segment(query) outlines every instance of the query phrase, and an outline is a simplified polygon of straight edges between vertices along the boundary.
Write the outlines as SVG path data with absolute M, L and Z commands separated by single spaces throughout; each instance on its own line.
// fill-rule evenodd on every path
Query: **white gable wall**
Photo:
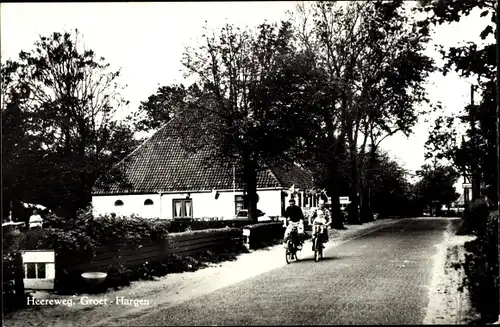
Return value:
M 160 194 L 141 194 L 139 195 L 119 195 L 97 196 L 92 196 L 92 204 L 94 215 L 114 213 L 118 215 L 127 215 L 136 214 L 146 218 L 154 218 L 159 216 L 159 212 Z M 144 205 L 144 203 L 147 199 L 151 199 L 153 201 L 153 205 Z M 123 206 L 115 206 L 116 200 L 120 200 L 123 202 Z
M 93 196 L 92 199 L 93 210 L 95 215 L 115 213 L 118 215 L 125 215 L 136 214 L 145 218 L 156 218 L 171 219 L 173 215 L 173 199 L 185 199 L 188 193 L 183 193 L 171 193 L 161 194 L 131 195 L 119 195 Z M 217 217 L 225 219 L 231 219 L 235 214 L 235 195 L 243 195 L 242 191 L 219 191 L 219 196 L 216 200 L 213 192 L 195 192 L 189 193 L 192 202 L 193 218 L 212 217 Z M 256 193 L 259 195 L 259 201 L 256 207 L 270 216 L 281 216 L 281 190 L 272 189 L 270 190 L 260 190 Z M 147 199 L 151 199 L 154 204 L 146 206 L 143 202 Z M 117 200 L 123 201 L 124 206 L 114 206 Z

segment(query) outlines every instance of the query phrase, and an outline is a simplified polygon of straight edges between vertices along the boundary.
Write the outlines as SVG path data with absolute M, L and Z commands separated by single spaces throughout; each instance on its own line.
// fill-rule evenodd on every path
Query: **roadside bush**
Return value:
M 27 231 L 20 236 L 19 243 L 20 248 L 24 250 L 39 250 L 52 249 L 58 252 L 71 253 L 76 256 L 79 256 L 91 254 L 96 243 L 91 237 L 86 234 L 79 231 L 56 229 L 48 228 L 50 229 L 32 229 Z
M 83 217 L 84 225 L 80 229 L 95 240 L 97 244 L 102 246 L 123 243 L 138 245 L 146 242 L 166 239 L 168 235 L 167 225 L 165 221 L 144 219 L 137 216 L 111 216 L 107 215 L 105 216 L 92 217 L 94 216 Z
M 281 242 L 283 238 L 285 229 L 282 222 L 268 222 L 264 223 L 260 223 L 246 226 L 244 228 L 250 230 L 250 239 L 249 241 L 251 249 L 256 249 L 266 247 Z
M 477 235 L 476 239 L 465 244 L 465 248 L 467 252 L 465 256 L 465 261 L 461 263 L 465 273 L 461 288 L 467 287 L 472 306 L 480 315 L 480 320 L 476 323 L 485 324 L 496 321 L 499 313 L 499 304 L 498 291 L 500 287 L 499 270 L 498 235 L 498 213 L 490 213 L 485 215 L 483 209 L 476 211 L 486 216 L 477 216 L 477 222 L 473 224 Z M 480 222 L 484 222 L 484 226 L 479 225 Z
M 94 217 L 90 210 L 81 210 L 74 219 L 66 220 L 53 215 L 48 218 L 47 224 L 51 226 L 58 226 L 61 228 L 34 229 L 26 231 L 23 235 L 21 244 L 23 249 L 55 249 L 67 252 L 86 252 L 91 248 L 97 246 L 115 245 L 122 243 L 137 245 L 156 240 L 166 239 L 168 235 L 168 221 L 145 219 L 134 215 L 130 216 L 122 216 L 106 215 Z
M 483 199 L 479 199 L 471 203 L 468 209 L 464 212 L 462 224 L 457 234 L 464 235 L 472 235 L 470 234 L 479 235 L 484 235 L 487 223 L 488 215 L 489 211 L 487 202 Z

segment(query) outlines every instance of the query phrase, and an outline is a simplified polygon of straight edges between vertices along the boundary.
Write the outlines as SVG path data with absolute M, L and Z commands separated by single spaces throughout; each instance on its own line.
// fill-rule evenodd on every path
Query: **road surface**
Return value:
M 316 263 L 310 256 L 286 266 L 262 274 L 204 296 L 196 298 L 173 307 L 163 308 L 159 306 L 152 311 L 138 317 L 112 320 L 107 325 L 120 326 L 243 325 L 362 324 L 421 324 L 425 316 L 429 300 L 429 288 L 432 276 L 433 256 L 436 252 L 435 245 L 441 242 L 446 228 L 452 221 L 445 218 L 420 218 L 416 219 L 404 219 L 360 238 L 341 244 L 326 251 L 324 260 Z

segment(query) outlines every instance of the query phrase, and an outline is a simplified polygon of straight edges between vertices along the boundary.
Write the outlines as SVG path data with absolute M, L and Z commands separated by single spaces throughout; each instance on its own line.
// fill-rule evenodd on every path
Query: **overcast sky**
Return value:
M 278 21 L 286 17 L 286 10 L 293 10 L 294 2 L 274 2 L 270 1 L 256 2 L 198 2 L 112 3 L 1 3 L 1 47 L 2 63 L 7 59 L 15 59 L 21 50 L 30 50 L 38 36 L 78 28 L 82 34 L 86 46 L 105 58 L 115 68 L 122 68 L 121 81 L 127 85 L 126 98 L 131 101 L 131 108 L 137 108 L 140 102 L 145 100 L 161 85 L 183 82 L 180 60 L 185 45 L 192 44 L 202 33 L 202 27 L 207 20 L 209 27 L 218 27 L 226 22 L 250 26 L 254 26 L 266 20 L 270 22 Z M 407 138 L 400 134 L 387 139 L 382 143 L 382 147 L 387 150 L 408 169 L 415 171 L 424 163 L 424 143 L 427 137 L 428 124 L 422 119 L 414 129 L 414 134 Z M 436 72 L 429 81 L 428 88 L 431 99 L 435 102 L 442 102 L 448 113 L 457 112 L 470 100 L 470 85 L 454 73 L 444 77 Z M 432 42 L 448 47 L 457 45 L 463 41 L 477 41 L 479 33 L 485 25 L 484 18 L 480 19 L 477 12 L 455 24 L 437 27 Z

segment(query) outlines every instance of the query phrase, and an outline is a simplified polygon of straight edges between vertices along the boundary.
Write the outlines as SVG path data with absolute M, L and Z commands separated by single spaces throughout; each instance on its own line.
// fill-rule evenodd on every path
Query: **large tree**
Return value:
M 139 108 L 129 117 L 134 121 L 134 125 L 137 132 L 145 132 L 149 133 L 155 131 L 174 117 L 177 112 L 184 110 L 189 100 L 188 96 L 193 89 L 187 88 L 181 84 L 180 85 L 174 84 L 175 85 L 161 86 L 157 89 L 155 94 L 150 95 L 146 101 L 141 101 Z
M 381 141 L 387 137 L 399 132 L 409 134 L 413 125 L 417 122 L 417 105 L 426 100 L 424 89 L 422 84 L 433 69 L 433 63 L 423 52 L 429 39 L 427 30 L 418 27 L 418 22 L 411 17 L 403 1 L 335 2 L 318 1 L 299 5 L 296 16 L 298 33 L 303 47 L 317 54 L 315 58 L 318 65 L 326 71 L 330 87 L 329 96 L 330 105 L 324 108 L 328 113 L 323 116 L 325 129 L 332 154 L 327 158 L 331 191 L 337 201 L 337 195 L 334 189 L 338 176 L 338 163 L 345 154 L 349 159 L 352 208 L 350 215 L 351 222 L 359 222 L 360 218 L 356 209 L 361 201 L 364 221 L 370 218 L 369 191 L 365 182 L 369 176 L 365 174 L 374 163 L 374 155 Z M 370 156 L 365 155 L 369 148 Z
M 250 219 L 257 219 L 256 210 L 257 199 L 256 194 L 258 172 L 267 165 L 272 164 L 287 165 L 294 160 L 296 151 L 304 139 L 317 128 L 316 116 L 319 106 L 314 97 L 318 90 L 318 82 L 322 77 L 322 72 L 316 69 L 311 58 L 312 54 L 306 51 L 298 52 L 295 48 L 292 27 L 289 22 L 283 22 L 279 25 L 261 24 L 256 30 L 242 29 L 228 24 L 218 31 L 205 31 L 202 45 L 187 48 L 182 62 L 188 75 L 196 79 L 196 86 L 190 87 L 187 96 L 190 100 L 176 117 L 186 128 L 184 134 L 181 127 L 180 134 L 189 137 L 194 127 L 197 132 L 195 137 L 184 143 L 194 151 L 208 146 L 214 154 L 208 163 L 232 161 L 237 167 L 237 175 L 243 179 L 248 202 Z
M 449 206 L 461 196 L 456 191 L 454 186 L 459 176 L 458 172 L 451 166 L 444 166 L 435 162 L 432 165 L 426 164 L 417 172 L 420 178 L 415 187 L 418 203 L 423 207 L 435 208 L 437 211 L 442 205 Z
M 412 193 L 412 186 L 407 180 L 407 171 L 396 161 L 390 158 L 388 154 L 379 150 L 375 153 L 369 176 L 366 181 L 370 191 L 370 198 L 372 202 L 372 210 L 382 216 L 410 216 L 419 214 L 414 205 L 414 197 Z
M 85 49 L 77 30 L 73 32 L 55 33 L 49 36 L 41 36 L 31 51 L 21 51 L 17 61 L 9 61 L 2 65 L 2 83 L 8 88 L 2 92 L 2 100 L 6 100 L 8 107 L 2 112 L 2 116 L 15 112 L 16 119 L 3 127 L 9 137 L 3 139 L 3 177 L 8 176 L 6 188 L 12 192 L 13 200 L 35 201 L 53 209 L 60 209 L 61 214 L 70 215 L 91 202 L 90 192 L 96 178 L 108 170 L 111 166 L 130 152 L 136 145 L 132 131 L 125 122 L 117 120 L 115 114 L 128 103 L 121 97 L 122 86 L 118 83 L 119 71 L 111 71 L 104 58 L 100 58 L 91 50 Z

